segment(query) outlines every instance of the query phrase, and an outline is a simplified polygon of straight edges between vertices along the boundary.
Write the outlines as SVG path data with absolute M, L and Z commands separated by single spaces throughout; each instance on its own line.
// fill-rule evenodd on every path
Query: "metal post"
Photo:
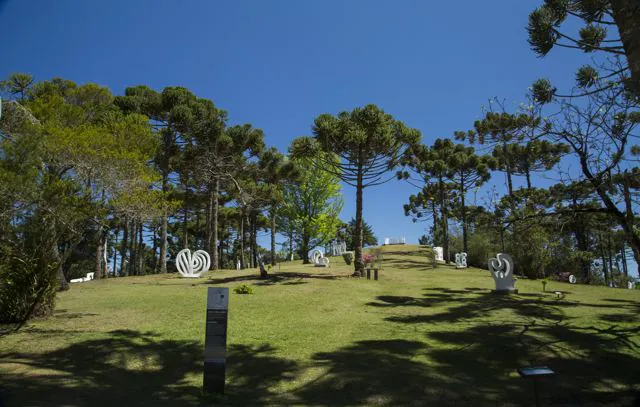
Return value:
M 378 281 L 377 280 L 379 279 L 378 270 L 376 267 L 374 270 L 374 280 Z

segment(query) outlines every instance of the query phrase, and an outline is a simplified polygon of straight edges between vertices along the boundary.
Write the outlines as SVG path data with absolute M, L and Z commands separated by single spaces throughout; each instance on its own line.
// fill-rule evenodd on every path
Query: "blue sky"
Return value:
M 585 55 L 560 49 L 539 60 L 527 45 L 525 28 L 529 12 L 542 2 L 509 0 L 446 2 L 401 0 L 297 1 L 292 0 L 176 1 L 142 1 L 0 0 L 0 37 L 3 45 L 0 63 L 0 78 L 17 71 L 27 72 L 42 80 L 57 76 L 80 83 L 93 82 L 109 87 L 118 95 L 128 86 L 144 84 L 156 89 L 176 85 L 184 86 L 229 112 L 229 124 L 248 123 L 265 130 L 266 142 L 285 152 L 292 138 L 310 134 L 313 119 L 321 113 L 336 113 L 372 102 L 423 134 L 423 142 L 431 143 L 438 137 L 451 137 L 454 131 L 470 129 L 490 97 L 506 98 L 508 106 L 517 107 L 531 83 L 540 76 L 551 79 L 558 88 L 571 88 L 575 69 L 587 61 Z M 365 190 L 364 217 L 380 238 L 405 235 L 409 242 L 417 242 L 425 227 L 404 216 L 402 206 L 416 189 L 404 183 L 393 182 Z M 355 190 L 345 186 L 345 205 L 342 217 L 346 221 L 355 214 Z M 502 191 L 503 174 L 496 174 L 494 181 Z M 537 179 L 540 185 L 550 182 Z

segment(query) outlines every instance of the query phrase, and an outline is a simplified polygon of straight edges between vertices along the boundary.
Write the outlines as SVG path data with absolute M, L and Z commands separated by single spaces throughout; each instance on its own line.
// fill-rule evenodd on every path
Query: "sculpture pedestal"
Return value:
M 517 294 L 518 294 L 518 290 L 516 289 L 508 290 L 508 289 L 506 290 L 491 290 L 492 294 L 504 295 Z

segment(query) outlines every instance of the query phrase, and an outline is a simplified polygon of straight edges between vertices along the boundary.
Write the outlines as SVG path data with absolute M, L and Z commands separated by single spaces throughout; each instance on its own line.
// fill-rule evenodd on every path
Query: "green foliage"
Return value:
M 351 251 L 347 251 L 342 254 L 342 256 L 344 260 L 347 265 L 351 265 L 354 259 L 354 253 Z
M 352 218 L 347 225 L 343 225 L 344 237 L 347 244 L 347 250 L 354 250 L 356 242 L 355 235 L 355 230 L 356 222 L 354 218 Z M 362 234 L 362 242 L 363 246 L 374 246 L 378 245 L 378 241 L 375 235 L 371 226 L 363 219 Z
M 255 292 L 254 291 L 252 287 L 246 284 L 242 284 L 234 288 L 234 292 L 237 294 L 252 294 Z
M 399 165 L 406 152 L 413 146 L 418 144 L 421 136 L 418 130 L 410 128 L 373 104 L 361 108 L 356 108 L 349 112 L 345 110 L 334 116 L 326 113 L 315 118 L 313 129 L 315 139 L 305 138 L 296 139 L 291 152 L 298 156 L 315 157 L 320 160 L 320 167 L 339 177 L 341 181 L 356 188 L 355 273 L 363 276 L 364 265 L 362 261 L 362 250 L 363 244 L 361 240 L 363 201 L 363 189 L 390 181 L 393 177 L 385 178 L 385 174 L 391 172 Z M 320 150 L 327 154 L 317 154 Z
M 301 257 L 307 261 L 308 252 L 315 247 L 323 245 L 335 238 L 339 227 L 341 223 L 338 217 L 342 209 L 343 201 L 339 177 L 327 171 L 317 168 L 313 159 L 307 158 L 296 158 L 292 160 L 297 170 L 297 179 L 284 185 L 282 202 L 279 208 L 279 219 L 280 229 L 295 236 L 297 246 Z

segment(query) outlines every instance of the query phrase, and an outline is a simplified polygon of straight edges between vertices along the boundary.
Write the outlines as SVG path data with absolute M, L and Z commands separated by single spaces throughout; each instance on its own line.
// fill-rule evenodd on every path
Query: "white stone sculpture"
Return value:
M 463 252 L 459 253 L 455 253 L 455 260 L 456 268 L 459 269 L 463 268 L 467 268 L 467 253 Z
M 569 277 L 569 283 L 571 284 L 575 284 L 577 283 L 577 279 L 575 275 L 571 274 Z
M 316 268 L 317 267 L 329 267 L 329 259 L 323 255 L 322 251 L 316 249 L 312 251 L 311 258 Z
M 82 278 L 72 279 L 69 281 L 72 283 L 76 283 L 89 281 L 94 279 L 94 272 L 93 272 L 85 274 L 87 276 Z
M 433 250 L 435 254 L 435 257 L 436 261 L 444 261 L 443 250 L 443 248 L 441 247 L 433 247 Z
M 346 243 L 344 242 L 333 241 L 325 248 L 325 252 L 330 254 L 332 256 L 341 256 L 345 251 L 346 253 Z
M 635 287 L 635 282 L 631 281 L 628 281 L 628 289 L 634 289 Z
M 239 271 L 241 268 L 241 264 L 240 260 L 237 260 L 236 266 L 236 270 Z
M 183 249 L 178 254 L 176 258 L 176 266 L 182 277 L 191 278 L 197 278 L 199 277 L 210 268 L 210 256 L 205 250 L 198 250 L 193 253 L 193 255 L 189 249 Z
M 510 255 L 502 253 L 498 253 L 495 258 L 489 259 L 488 263 L 490 272 L 496 285 L 496 289 L 495 292 L 500 293 L 511 293 L 509 292 L 518 293 L 514 286 L 515 284 L 515 280 L 513 276 L 514 264 L 513 260 Z

